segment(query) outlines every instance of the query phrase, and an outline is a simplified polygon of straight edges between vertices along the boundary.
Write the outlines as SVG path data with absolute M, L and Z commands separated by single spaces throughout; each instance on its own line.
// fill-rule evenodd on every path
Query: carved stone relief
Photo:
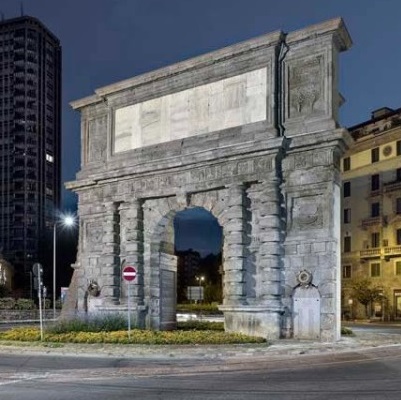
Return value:
M 100 161 L 104 160 L 106 154 L 107 140 L 107 118 L 108 117 L 104 116 L 88 121 L 87 132 L 88 143 L 87 158 L 87 162 L 93 162 Z
M 324 91 L 322 80 L 322 68 L 324 64 L 322 55 L 299 59 L 289 66 L 289 112 L 290 118 L 312 114 L 324 111 L 323 103 L 324 99 Z
M 86 250 L 90 252 L 91 251 L 95 251 L 102 248 L 103 228 L 102 222 L 88 222 L 85 226 L 86 246 Z
M 132 182 L 132 191 L 137 192 L 145 192 L 167 188 L 185 186 L 185 184 L 193 184 L 216 181 L 226 178 L 231 178 L 235 176 L 240 176 L 268 172 L 273 169 L 274 161 L 272 156 L 266 156 L 264 157 L 249 159 L 242 161 L 227 162 L 223 164 L 194 168 L 189 171 L 179 172 L 167 175 L 163 174 L 153 176 L 149 178 L 142 178 Z M 122 186 L 126 189 L 127 186 L 125 182 Z
M 321 196 L 309 196 L 307 197 L 297 197 L 293 199 L 292 212 L 292 221 L 291 228 L 297 230 L 305 230 L 321 228 L 323 227 L 323 212 L 321 204 Z

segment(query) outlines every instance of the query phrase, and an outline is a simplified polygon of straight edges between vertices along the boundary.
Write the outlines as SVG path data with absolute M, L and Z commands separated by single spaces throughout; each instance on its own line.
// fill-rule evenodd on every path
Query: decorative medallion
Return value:
M 312 273 L 304 269 L 305 270 L 301 270 L 297 275 L 297 279 L 300 285 L 303 286 L 307 286 L 311 284 L 313 278 Z
M 389 145 L 388 145 L 384 147 L 383 151 L 383 155 L 387 157 L 387 156 L 391 155 L 392 151 L 392 147 Z

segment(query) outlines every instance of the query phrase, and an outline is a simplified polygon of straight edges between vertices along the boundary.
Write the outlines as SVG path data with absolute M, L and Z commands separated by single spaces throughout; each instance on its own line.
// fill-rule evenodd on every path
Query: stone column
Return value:
M 101 290 L 105 305 L 112 305 L 119 304 L 120 292 L 120 263 L 119 254 L 120 250 L 119 245 L 119 224 L 118 203 L 110 202 L 104 204 L 105 212 L 103 219 L 102 257 L 101 255 L 102 267 L 101 273 L 102 279 L 102 290 Z
M 283 254 L 283 248 L 281 242 L 280 198 L 277 178 L 273 178 L 260 184 L 261 190 L 258 213 L 259 241 L 259 258 L 260 272 L 259 279 L 261 279 L 259 304 L 267 306 L 270 311 L 276 310 L 280 311 L 282 307 L 281 302 L 281 269 L 280 260 Z
M 143 253 L 143 214 L 141 201 L 138 199 L 134 199 L 134 200 L 122 203 L 119 208 L 120 214 L 121 242 L 121 262 L 125 261 L 125 265 L 130 265 L 135 267 L 137 271 L 137 276 L 134 282 L 132 283 L 130 292 L 132 297 L 132 303 L 136 305 L 144 305 L 144 276 Z
M 224 259 L 225 275 L 224 280 L 225 284 L 224 289 L 224 305 L 240 305 L 246 303 L 246 298 L 244 277 L 245 245 L 246 238 L 245 231 L 245 218 L 246 214 L 245 201 L 245 188 L 243 184 L 236 184 L 228 187 L 227 210 L 224 215 L 224 246 L 223 253 Z

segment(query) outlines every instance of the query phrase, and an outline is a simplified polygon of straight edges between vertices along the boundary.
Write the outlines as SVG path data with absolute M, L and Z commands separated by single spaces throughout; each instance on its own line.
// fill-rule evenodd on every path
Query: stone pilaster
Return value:
M 126 265 L 130 265 L 135 267 L 137 271 L 137 276 L 135 280 L 131 285 L 130 293 L 132 297 L 132 304 L 139 305 L 143 305 L 144 301 L 144 277 L 143 254 L 143 214 L 141 200 L 135 199 L 128 202 L 121 203 L 119 208 L 120 214 L 121 245 L 120 254 L 121 261 Z M 124 301 L 125 303 L 127 293 L 124 286 L 123 293 Z
M 223 249 L 225 273 L 224 300 L 224 305 L 240 305 L 246 303 L 245 282 L 245 268 L 244 266 L 245 262 L 246 250 L 245 246 L 246 242 L 245 223 L 246 214 L 245 201 L 245 187 L 241 184 L 235 184 L 228 187 L 227 206 L 227 210 L 224 216 L 225 222 L 224 226 L 225 240 Z
M 118 203 L 110 202 L 104 205 L 105 210 L 103 218 L 103 230 L 102 245 L 103 243 L 101 262 L 101 271 L 102 277 L 101 288 L 102 296 L 104 300 L 104 304 L 118 304 L 120 297 L 120 265 L 119 254 L 120 250 L 119 241 L 119 224 Z
M 259 276 L 260 282 L 259 305 L 268 306 L 269 310 L 275 310 L 279 311 L 282 307 L 281 302 L 281 270 L 280 259 L 283 253 L 281 241 L 280 199 L 279 195 L 278 178 L 273 178 L 261 184 L 261 194 L 259 202 L 258 216 L 259 238 L 259 258 L 260 271 Z

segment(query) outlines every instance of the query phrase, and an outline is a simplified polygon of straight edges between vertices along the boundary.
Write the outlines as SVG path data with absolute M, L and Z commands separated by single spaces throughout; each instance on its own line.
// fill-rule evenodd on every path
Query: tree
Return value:
M 11 292 L 4 284 L 0 284 L 0 298 L 2 298 L 10 296 Z
M 372 283 L 369 279 L 365 278 L 363 279 L 356 279 L 351 282 L 350 286 L 352 289 L 354 298 L 365 307 L 365 312 L 366 318 L 369 318 L 369 306 L 374 302 L 381 298 L 381 290 L 377 287 L 372 285 Z

